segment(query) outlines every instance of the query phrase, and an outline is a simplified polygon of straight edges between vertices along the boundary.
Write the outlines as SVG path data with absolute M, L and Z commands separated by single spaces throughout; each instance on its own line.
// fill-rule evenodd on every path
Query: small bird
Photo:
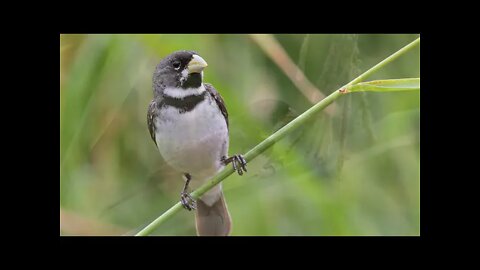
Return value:
M 224 236 L 229 235 L 231 228 L 231 219 L 223 193 L 221 183 L 206 193 L 196 201 L 188 193 L 189 184 L 195 188 L 204 183 L 230 163 L 240 176 L 246 171 L 246 161 L 242 155 L 234 155 L 228 158 L 229 136 L 229 126 L 226 106 L 221 96 L 211 84 L 203 83 L 203 71 L 207 66 L 207 62 L 194 51 L 183 50 L 174 52 L 161 60 L 153 75 L 153 91 L 154 97 L 148 108 L 147 119 L 148 128 L 151 136 L 162 156 L 169 165 L 183 174 L 185 178 L 185 185 L 179 197 L 184 209 L 197 211 L 195 216 L 197 235 L 204 236 Z

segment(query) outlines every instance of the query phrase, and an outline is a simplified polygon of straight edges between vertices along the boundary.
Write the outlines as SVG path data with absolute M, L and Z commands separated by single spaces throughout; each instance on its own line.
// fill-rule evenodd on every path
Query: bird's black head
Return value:
M 163 58 L 157 66 L 153 76 L 153 89 L 155 94 L 160 94 L 166 88 L 170 87 L 187 89 L 188 88 L 196 88 L 202 85 L 203 70 L 207 65 L 204 59 L 199 56 L 195 51 L 188 51 L 184 50 L 182 51 L 177 51 Z

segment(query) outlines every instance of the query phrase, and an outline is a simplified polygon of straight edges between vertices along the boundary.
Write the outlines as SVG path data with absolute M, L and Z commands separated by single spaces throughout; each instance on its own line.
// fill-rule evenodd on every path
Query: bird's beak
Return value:
M 202 72 L 204 68 L 208 66 L 207 62 L 201 57 L 197 55 L 193 55 L 193 57 L 188 64 L 188 70 L 189 74 Z

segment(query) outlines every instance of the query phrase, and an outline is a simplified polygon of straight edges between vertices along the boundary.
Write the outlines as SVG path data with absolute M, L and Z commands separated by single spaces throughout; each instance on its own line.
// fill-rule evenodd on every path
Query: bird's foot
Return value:
M 239 175 L 243 175 L 243 172 L 247 172 L 247 171 L 246 167 L 247 163 L 245 159 L 242 155 L 238 154 L 240 155 L 234 155 L 228 158 L 224 157 L 222 159 L 222 163 L 223 161 L 224 165 L 229 165 L 227 164 L 232 163 L 234 169 Z
M 181 202 L 183 207 L 188 211 L 195 210 L 197 206 L 195 199 L 187 192 L 183 191 L 182 193 L 181 191 Z

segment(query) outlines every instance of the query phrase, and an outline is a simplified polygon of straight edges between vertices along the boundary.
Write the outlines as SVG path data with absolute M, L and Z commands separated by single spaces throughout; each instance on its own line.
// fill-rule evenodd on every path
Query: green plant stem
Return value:
M 270 147 L 275 143 L 300 126 L 325 108 L 338 98 L 344 94 L 339 90 L 341 90 L 350 85 L 360 82 L 400 56 L 419 44 L 420 37 L 388 57 L 353 80 L 344 86 L 329 95 L 296 118 L 257 145 L 243 156 L 249 163 L 251 161 Z M 197 199 L 216 185 L 225 179 L 234 172 L 232 166 L 228 166 L 220 172 L 209 181 L 190 194 L 193 198 Z M 142 230 L 135 235 L 138 236 L 143 236 L 148 235 L 153 232 L 156 228 L 183 208 L 180 202 L 178 202 Z
M 346 85 L 343 87 L 350 85 L 355 84 L 362 81 L 369 76 L 374 73 L 387 64 L 391 62 L 420 43 L 420 38 L 418 38 L 402 48 L 396 52 L 374 66 L 356 78 Z

